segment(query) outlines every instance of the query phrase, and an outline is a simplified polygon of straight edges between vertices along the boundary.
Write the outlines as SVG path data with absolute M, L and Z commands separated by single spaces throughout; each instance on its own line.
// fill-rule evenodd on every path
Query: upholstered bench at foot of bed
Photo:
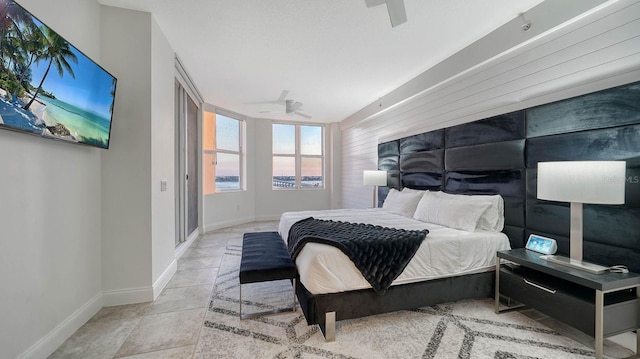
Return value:
M 252 233 L 245 233 L 243 237 L 243 242 L 241 262 L 239 275 L 240 287 L 240 318 L 243 319 L 253 318 L 265 315 L 292 311 L 296 311 L 296 302 L 295 298 L 297 270 L 295 264 L 291 258 L 283 240 L 277 232 L 256 232 Z M 292 280 L 293 286 L 293 304 L 291 308 L 276 309 L 269 311 L 247 314 L 242 314 L 242 284 L 263 282 L 287 279 Z

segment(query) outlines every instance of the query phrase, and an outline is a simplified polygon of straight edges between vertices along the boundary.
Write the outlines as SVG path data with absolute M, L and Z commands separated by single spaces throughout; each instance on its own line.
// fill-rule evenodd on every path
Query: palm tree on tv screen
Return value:
M 29 102 L 22 108 L 28 110 L 38 94 L 42 90 L 42 86 L 52 66 L 54 64 L 60 77 L 64 76 L 66 70 L 72 78 L 76 78 L 69 62 L 69 60 L 77 64 L 77 56 L 71 51 L 69 43 L 56 33 L 47 27 L 43 27 L 42 32 L 46 40 L 45 44 L 46 47 L 43 49 L 39 59 L 48 59 L 49 63 L 47 68 L 39 85 Z
M 30 29 L 35 28 L 32 17 L 16 4 L 12 1 L 6 0 L 0 0 L 0 45 L 0 57 L 9 61 L 16 60 L 16 57 L 20 56 L 19 47 L 16 43 L 23 40 L 22 28 L 18 25 L 22 23 L 25 27 Z M 9 69 L 10 65 L 3 61 L 2 65 L 5 69 Z

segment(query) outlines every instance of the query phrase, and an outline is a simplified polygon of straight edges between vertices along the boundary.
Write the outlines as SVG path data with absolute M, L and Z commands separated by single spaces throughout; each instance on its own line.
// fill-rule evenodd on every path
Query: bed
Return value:
M 452 196 L 441 192 L 415 191 L 408 189 L 401 191 L 392 190 L 382 208 L 289 212 L 282 214 L 278 231 L 286 242 L 291 228 L 296 223 L 310 217 L 317 219 L 379 225 L 383 227 L 411 230 L 428 230 L 429 232 L 404 270 L 393 282 L 384 295 L 376 293 L 350 259 L 338 248 L 322 243 L 306 243 L 295 259 L 299 274 L 297 297 L 309 325 L 318 324 L 327 340 L 335 339 L 335 321 L 349 319 L 470 298 L 489 297 L 493 292 L 493 274 L 496 250 L 510 249 L 509 237 L 499 231 L 504 227 L 504 206 L 501 196 Z

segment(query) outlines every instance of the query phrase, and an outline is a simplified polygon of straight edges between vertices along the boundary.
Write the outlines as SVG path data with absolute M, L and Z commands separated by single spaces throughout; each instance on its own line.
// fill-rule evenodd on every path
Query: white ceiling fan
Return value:
M 302 103 L 286 98 L 290 92 L 287 90 L 283 90 L 281 94 L 277 100 L 264 102 L 258 102 L 261 103 L 265 103 L 283 105 L 285 106 L 285 114 L 292 116 L 297 115 L 309 119 L 313 117 L 299 111 L 303 105 Z M 281 111 L 260 111 L 260 113 L 275 113 Z
M 392 27 L 395 27 L 407 21 L 407 17 L 405 8 L 404 4 L 404 0 L 365 0 L 367 7 L 372 7 L 384 4 L 386 3 L 387 8 L 389 15 Z

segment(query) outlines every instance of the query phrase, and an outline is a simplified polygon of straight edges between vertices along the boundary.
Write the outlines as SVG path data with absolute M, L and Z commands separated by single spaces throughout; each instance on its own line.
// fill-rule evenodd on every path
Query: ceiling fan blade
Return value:
M 292 112 L 300 116 L 305 118 L 310 119 L 313 117 L 306 114 L 296 111 Z
M 288 90 L 283 90 L 280 96 L 277 101 L 277 102 L 281 102 L 285 101 L 286 97 L 288 96 L 289 92 Z
M 407 21 L 407 17 L 405 8 L 403 0 L 386 0 L 387 7 L 392 26 L 393 27 L 397 26 Z
M 299 102 L 296 102 L 292 104 L 287 108 L 287 111 L 292 112 L 294 112 L 299 109 L 303 106 L 303 104 Z
M 376 6 L 381 5 L 385 3 L 385 0 L 365 0 L 366 6 L 369 8 Z

